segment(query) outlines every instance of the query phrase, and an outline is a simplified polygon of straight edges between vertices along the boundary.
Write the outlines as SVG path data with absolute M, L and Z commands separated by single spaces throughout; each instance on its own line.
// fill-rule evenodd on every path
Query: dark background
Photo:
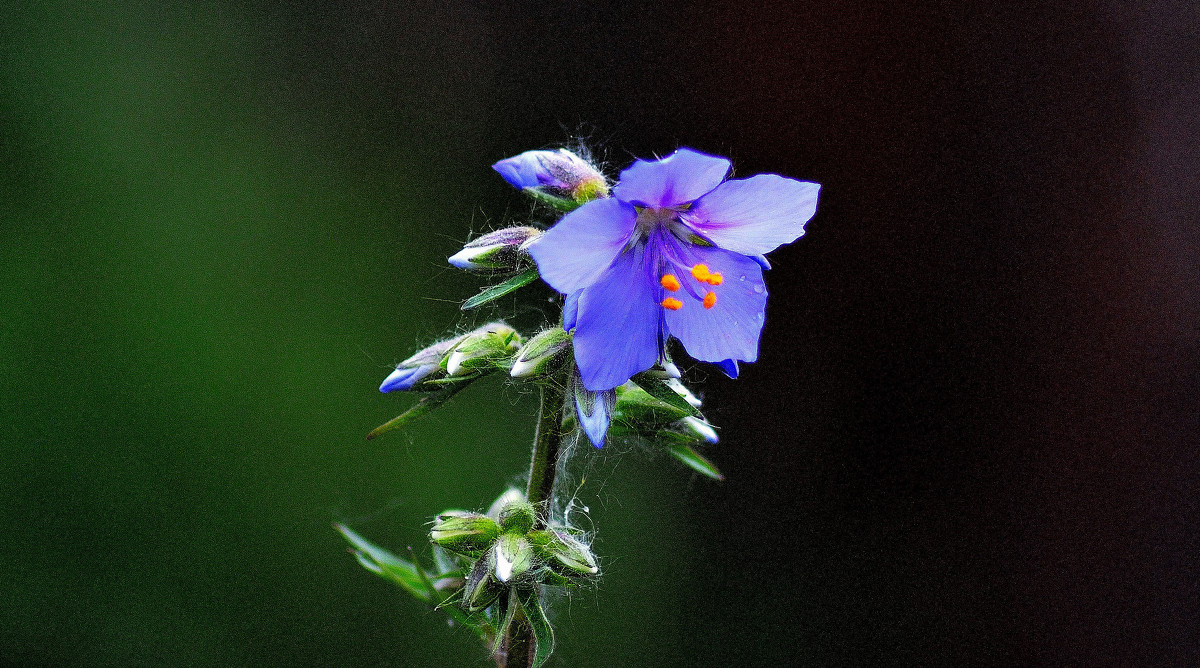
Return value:
M 1196 665 L 1200 617 L 1198 424 L 1200 115 L 1200 14 L 1193 3 L 634 4 L 600 3 L 26 3 L 6 6 L 0 22 L 0 216 L 0 527 L 0 662 L 17 665 L 489 665 L 471 637 L 355 565 L 329 523 L 341 520 L 395 550 L 422 545 L 425 518 L 447 506 L 483 507 L 524 469 L 534 407 L 528 396 L 494 381 L 405 433 L 367 444 L 361 436 L 411 401 L 374 390 L 391 364 L 463 321 L 456 305 L 479 285 L 443 265 L 469 235 L 520 220 L 530 208 L 488 168 L 495 159 L 584 137 L 615 172 L 633 159 L 686 146 L 731 157 L 740 176 L 769 171 L 824 184 L 819 211 L 802 240 L 775 253 L 761 359 L 734 382 L 694 367 L 723 441 L 709 452 L 729 478 L 714 485 L 636 447 L 588 453 L 582 489 L 607 574 L 599 588 L 558 605 L 559 666 L 954 664 Z

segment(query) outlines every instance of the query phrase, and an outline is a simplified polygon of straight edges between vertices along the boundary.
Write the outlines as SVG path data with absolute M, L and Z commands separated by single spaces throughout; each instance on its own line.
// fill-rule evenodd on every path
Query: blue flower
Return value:
M 668 337 L 676 337 L 694 359 L 718 364 L 726 373 L 736 376 L 738 361 L 755 361 L 767 295 L 761 272 L 768 264 L 761 255 L 800 237 L 816 209 L 819 185 L 767 174 L 726 182 L 730 161 L 684 148 L 661 160 L 638 160 L 623 172 L 610 197 L 593 200 L 568 214 L 527 248 L 546 283 L 568 297 L 564 306 L 564 328 L 574 328 L 574 353 L 584 388 L 594 392 L 611 390 L 660 360 Z

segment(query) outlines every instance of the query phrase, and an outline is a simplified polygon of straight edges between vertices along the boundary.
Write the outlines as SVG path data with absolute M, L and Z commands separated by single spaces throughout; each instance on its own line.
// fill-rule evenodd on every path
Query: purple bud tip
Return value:
M 386 378 L 380 386 L 379 390 L 384 393 L 408 390 L 428 374 L 433 368 L 423 367 L 398 367 Z

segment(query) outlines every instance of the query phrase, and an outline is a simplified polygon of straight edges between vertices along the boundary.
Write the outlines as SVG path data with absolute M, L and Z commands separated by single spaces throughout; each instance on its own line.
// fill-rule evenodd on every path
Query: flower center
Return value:
M 660 283 L 668 292 L 675 293 L 686 287 L 685 291 L 701 303 L 705 309 L 712 309 L 717 304 L 717 294 L 713 291 L 708 289 L 702 298 L 696 286 L 683 284 L 674 273 L 665 273 L 661 276 Z M 711 272 L 706 264 L 694 264 L 688 272 L 697 283 L 715 287 L 723 284 L 723 275 L 719 272 Z M 669 310 L 681 310 L 685 303 L 674 297 L 668 295 L 661 303 L 662 307 Z
M 686 210 L 690 205 L 675 207 L 638 207 L 635 229 L 630 241 L 630 245 L 642 243 L 649 239 L 651 244 L 660 243 L 661 254 L 659 258 L 661 265 L 658 270 L 661 285 L 668 293 L 660 303 L 663 309 L 674 311 L 684 308 L 685 302 L 678 297 L 690 296 L 706 309 L 712 309 L 717 303 L 717 294 L 709 288 L 723 284 L 723 275 L 719 272 L 711 272 L 706 264 L 695 264 L 690 266 L 672 249 L 676 243 L 684 244 L 711 245 L 697 235 L 681 218 L 681 212 Z M 679 275 L 693 279 L 685 282 L 680 280 Z

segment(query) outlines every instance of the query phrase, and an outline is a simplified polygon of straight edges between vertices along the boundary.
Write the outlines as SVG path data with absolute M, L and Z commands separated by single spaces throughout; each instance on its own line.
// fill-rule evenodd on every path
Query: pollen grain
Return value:
M 676 311 L 682 308 L 683 304 L 680 300 L 670 297 L 666 297 L 661 303 L 662 307 L 669 310 Z
M 719 272 L 711 272 L 705 281 L 707 284 L 714 286 L 720 286 L 723 282 L 723 275 Z
M 661 277 L 660 284 L 667 290 L 673 292 L 680 289 L 681 285 L 677 277 L 672 274 L 666 274 Z
M 703 300 L 703 305 L 705 309 L 710 309 L 716 304 L 717 298 L 716 294 L 710 290 L 705 296 Z
M 710 275 L 708 266 L 704 264 L 696 264 L 691 269 L 692 276 L 697 280 L 703 282 L 707 281 Z

